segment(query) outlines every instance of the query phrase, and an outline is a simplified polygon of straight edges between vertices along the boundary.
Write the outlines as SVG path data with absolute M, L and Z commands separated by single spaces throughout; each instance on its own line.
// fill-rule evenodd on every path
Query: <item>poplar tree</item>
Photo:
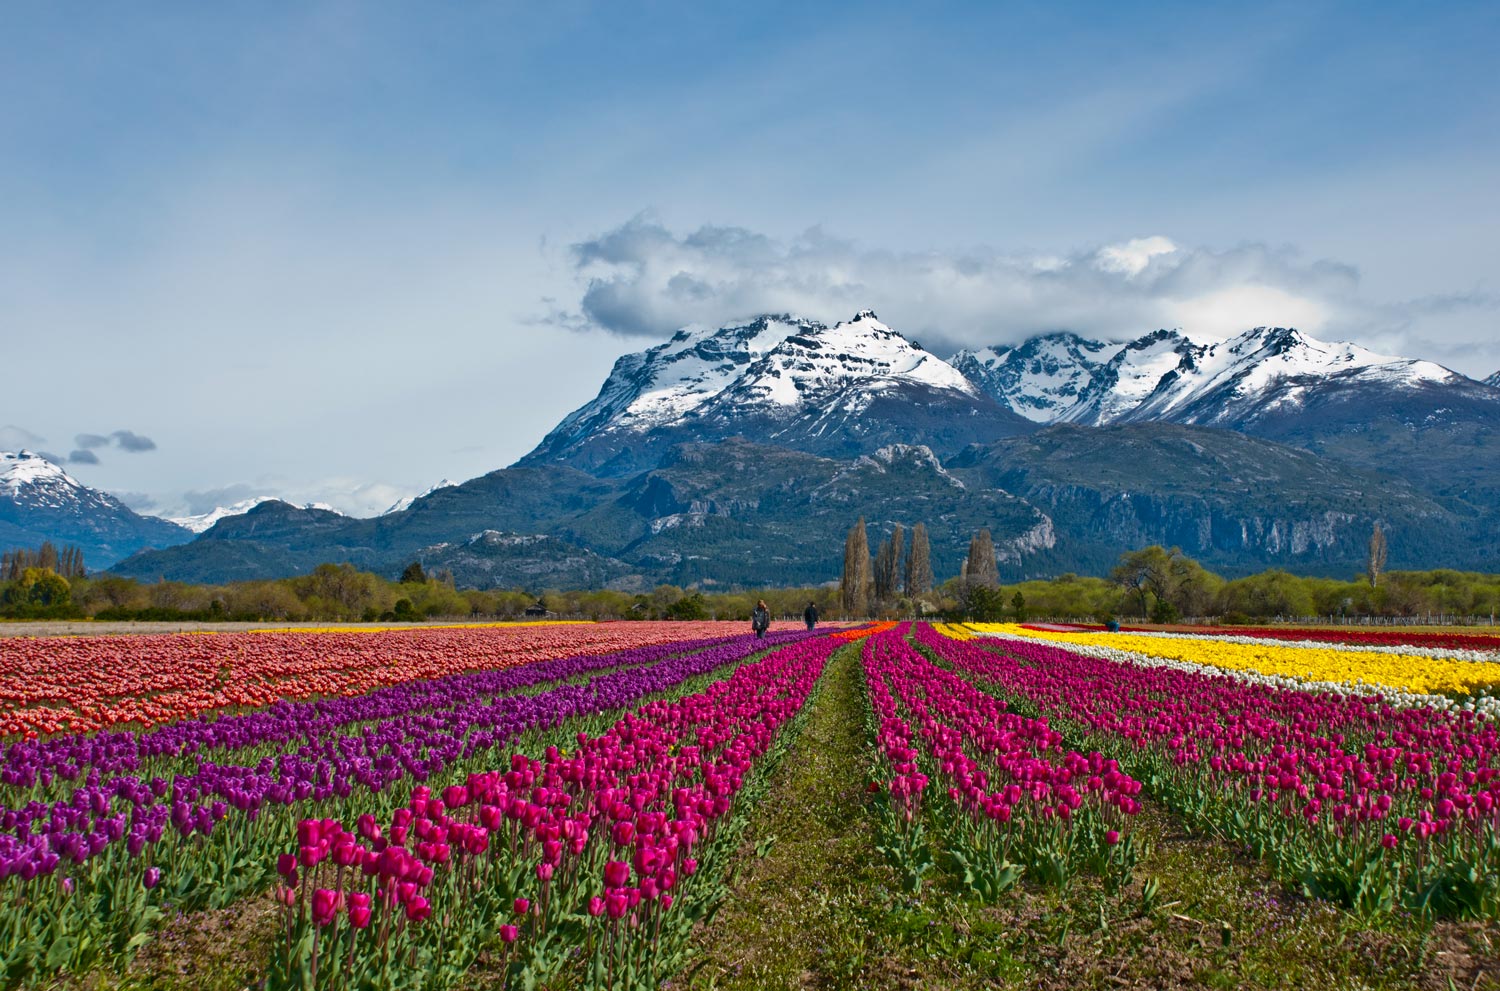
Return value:
M 881 544 L 875 563 L 874 578 L 876 600 L 883 603 L 894 599 L 900 591 L 901 577 L 901 556 L 905 541 L 904 529 L 900 524 L 896 524 L 890 538 Z
M 931 565 L 929 540 L 927 530 L 924 524 L 916 523 L 911 532 L 910 548 L 906 558 L 905 575 L 905 594 L 912 599 L 932 591 L 934 578 Z
M 1374 526 L 1369 545 L 1369 552 L 1367 568 L 1368 579 L 1372 588 L 1377 587 L 1380 576 L 1385 569 L 1388 551 L 1387 542 L 1381 525 L 1377 522 Z
M 871 567 L 865 523 L 862 516 L 857 523 L 847 534 L 840 590 L 841 605 L 846 616 L 863 616 L 868 612 L 871 574 Z
M 965 570 L 965 578 L 972 582 L 992 587 L 999 585 L 998 570 L 992 538 L 988 529 L 983 527 L 971 540 Z

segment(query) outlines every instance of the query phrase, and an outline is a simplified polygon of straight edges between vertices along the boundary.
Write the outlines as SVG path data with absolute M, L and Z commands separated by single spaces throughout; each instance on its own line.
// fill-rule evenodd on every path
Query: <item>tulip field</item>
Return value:
M 1120 631 L 1010 624 L 861 623 L 775 627 L 762 639 L 735 622 L 657 622 L 0 639 L 0 987 L 533 988 L 1312 986 L 1487 987 L 1500 980 L 1500 703 L 1500 637 L 1237 628 Z

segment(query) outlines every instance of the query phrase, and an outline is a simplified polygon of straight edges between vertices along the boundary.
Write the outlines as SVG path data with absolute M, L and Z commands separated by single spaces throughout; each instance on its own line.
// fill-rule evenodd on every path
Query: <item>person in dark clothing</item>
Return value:
M 764 600 L 760 600 L 752 613 L 752 628 L 758 638 L 763 638 L 770 625 L 770 614 L 768 606 Z
M 814 629 L 818 620 L 819 616 L 817 608 L 814 602 L 809 601 L 803 615 L 806 626 L 809 631 Z

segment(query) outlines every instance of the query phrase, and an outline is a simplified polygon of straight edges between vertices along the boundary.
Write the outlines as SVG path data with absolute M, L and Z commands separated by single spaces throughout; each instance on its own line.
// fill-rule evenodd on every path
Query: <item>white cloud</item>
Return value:
M 1259 325 L 1295 326 L 1314 335 L 1367 342 L 1405 341 L 1421 357 L 1416 327 L 1430 304 L 1373 302 L 1362 295 L 1359 274 L 1351 265 L 1303 258 L 1295 248 L 1246 243 L 1223 249 L 1183 245 L 1160 233 L 1063 252 L 1005 253 L 993 250 L 899 252 L 867 248 L 815 228 L 787 241 L 744 228 L 705 226 L 681 236 L 645 215 L 573 247 L 576 266 L 585 284 L 578 313 L 559 314 L 560 323 L 601 327 L 619 334 L 662 338 L 683 325 L 718 325 L 764 313 L 789 312 L 825 320 L 846 319 L 860 308 L 873 307 L 888 323 L 938 349 L 1010 343 L 1039 332 L 1062 329 L 1107 339 L 1129 339 L 1163 326 L 1221 339 Z M 1496 300 L 1480 293 L 1443 298 L 1446 308 L 1470 313 L 1494 308 Z
M 1328 306 L 1314 298 L 1295 295 L 1282 289 L 1266 286 L 1242 285 L 1184 299 L 1170 307 L 1176 325 L 1192 329 L 1202 334 L 1222 338 L 1231 336 L 1253 325 L 1291 326 L 1317 334 L 1330 324 L 1330 311 Z M 1245 314 L 1257 315 L 1250 325 L 1245 322 Z
M 369 517 L 379 514 L 404 497 L 415 495 L 427 487 L 413 488 L 382 482 L 367 482 L 351 477 L 326 478 L 307 483 L 296 483 L 283 478 L 267 477 L 255 482 L 238 482 L 216 488 L 184 492 L 177 496 L 155 496 L 144 493 L 130 493 L 134 506 L 138 504 L 163 517 L 199 515 L 257 497 L 275 498 L 294 505 L 325 504 L 344 514 L 357 517 Z
M 1122 244 L 1108 245 L 1100 249 L 1096 255 L 1096 265 L 1104 271 L 1133 276 L 1139 275 L 1150 263 L 1152 259 L 1160 255 L 1170 255 L 1178 250 L 1176 245 L 1168 238 L 1158 235 L 1149 237 L 1133 239 Z

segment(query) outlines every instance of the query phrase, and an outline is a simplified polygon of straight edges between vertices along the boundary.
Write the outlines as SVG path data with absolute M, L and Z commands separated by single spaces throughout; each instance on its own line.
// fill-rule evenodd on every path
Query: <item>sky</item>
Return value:
M 73 475 L 154 513 L 198 512 L 256 494 L 371 514 L 444 478 L 462 480 L 510 464 L 599 388 L 616 356 L 652 345 L 686 323 L 717 325 L 770 310 L 838 320 L 866 307 L 933 350 L 1006 343 L 1058 328 L 1123 340 L 1166 325 L 1213 337 L 1268 323 L 1439 363 L 1480 378 L 1500 368 L 1500 87 L 1491 64 L 1500 44 L 1500 4 L 1095 4 L 225 3 L 6 4 L 0 13 L 0 448 L 29 447 L 62 457 Z

